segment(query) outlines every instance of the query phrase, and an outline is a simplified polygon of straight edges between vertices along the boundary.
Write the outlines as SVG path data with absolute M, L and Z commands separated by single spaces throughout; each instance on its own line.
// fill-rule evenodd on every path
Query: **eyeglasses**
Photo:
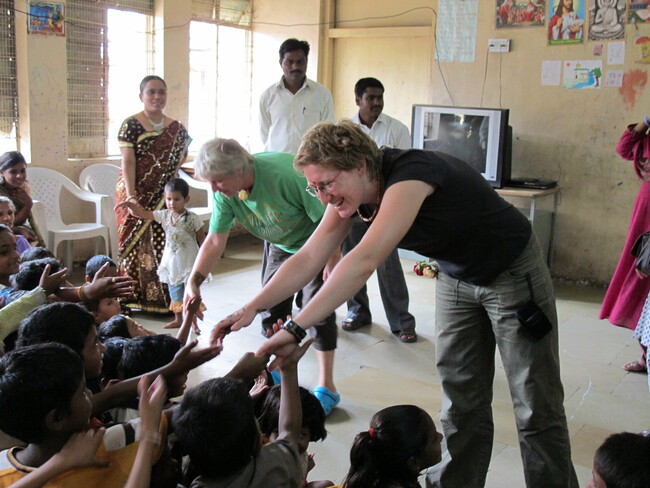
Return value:
M 319 193 L 325 192 L 330 190 L 336 179 L 340 175 L 343 170 L 340 170 L 331 180 L 326 182 L 319 185 L 308 185 L 305 190 L 308 193 L 312 196 L 317 197 Z

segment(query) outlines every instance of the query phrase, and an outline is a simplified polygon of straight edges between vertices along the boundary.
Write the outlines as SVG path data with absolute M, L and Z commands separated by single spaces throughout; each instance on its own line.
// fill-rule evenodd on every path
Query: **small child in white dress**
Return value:
M 165 185 L 164 195 L 166 210 L 160 210 L 148 211 L 135 201 L 127 200 L 119 204 L 116 208 L 125 207 L 129 209 L 130 213 L 139 218 L 157 221 L 161 224 L 166 236 L 165 245 L 158 271 L 160 282 L 167 283 L 171 299 L 170 310 L 174 312 L 175 316 L 174 320 L 165 325 L 164 328 L 179 328 L 182 323 L 182 306 L 185 284 L 190 274 L 200 246 L 204 240 L 206 235 L 203 229 L 203 223 L 197 215 L 187 210 L 186 206 L 190 199 L 188 183 L 179 178 L 174 178 Z

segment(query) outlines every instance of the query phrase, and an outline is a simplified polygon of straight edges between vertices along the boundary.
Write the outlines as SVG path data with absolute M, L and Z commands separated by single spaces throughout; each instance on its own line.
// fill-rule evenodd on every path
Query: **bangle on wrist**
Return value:
M 650 120 L 649 120 L 647 115 L 645 115 L 644 118 L 644 122 L 646 126 L 646 127 L 650 128 Z
M 297 343 L 299 343 L 304 339 L 306 335 L 306 331 L 301 327 L 297 323 L 291 319 L 289 319 L 282 324 L 281 329 L 282 329 L 288 332 L 296 339 Z
M 77 294 L 80 302 L 84 302 L 88 299 L 87 298 L 83 289 L 85 285 L 83 285 L 77 288 Z
M 129 200 L 133 199 L 137 201 L 137 197 L 135 195 L 131 194 L 130 194 L 127 196 L 127 200 Z

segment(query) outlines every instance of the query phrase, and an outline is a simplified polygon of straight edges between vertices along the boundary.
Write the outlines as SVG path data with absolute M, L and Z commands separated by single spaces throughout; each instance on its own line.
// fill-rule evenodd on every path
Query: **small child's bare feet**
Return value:
M 164 329 L 171 329 L 180 328 L 182 322 L 176 319 L 168 323 L 163 326 Z
M 199 335 L 201 334 L 201 330 L 195 320 L 193 323 L 192 321 L 192 330 L 194 334 L 198 336 Z

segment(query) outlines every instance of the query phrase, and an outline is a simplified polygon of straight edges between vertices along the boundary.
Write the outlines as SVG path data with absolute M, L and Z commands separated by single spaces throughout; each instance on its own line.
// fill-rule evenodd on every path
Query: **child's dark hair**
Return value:
M 187 198 L 189 194 L 189 187 L 188 183 L 184 180 L 180 178 L 173 178 L 167 182 L 164 188 L 164 192 L 179 192 L 183 198 Z
M 13 281 L 17 289 L 22 290 L 32 290 L 39 286 L 41 277 L 46 266 L 49 264 L 51 268 L 50 273 L 56 273 L 61 267 L 60 262 L 54 258 L 45 258 L 22 262 L 19 267 L 19 272 L 13 277 Z
M 35 345 L 14 350 L 0 359 L 0 430 L 27 443 L 38 443 L 44 440 L 47 433 L 45 421 L 47 414 L 53 410 L 65 412 L 69 411 L 70 403 L 83 377 L 83 366 L 79 355 L 63 344 L 50 343 Z
M 650 479 L 650 438 L 639 434 L 625 432 L 610 435 L 596 451 L 594 459 L 594 470 L 603 480 L 608 488 L 640 488 L 647 487 Z
M 8 232 L 13 234 L 13 232 L 10 228 L 3 224 L 0 224 L 0 233 L 4 232 Z
M 104 342 L 106 340 L 113 337 L 131 338 L 128 328 L 126 315 L 118 314 L 108 319 L 99 326 L 98 334 L 100 341 Z
M 31 311 L 21 323 L 18 335 L 17 347 L 21 347 L 48 342 L 54 342 L 64 344 L 81 356 L 88 335 L 92 327 L 95 327 L 94 317 L 79 304 L 67 302 L 58 302 L 41 306 Z
M 32 247 L 22 252 L 20 262 L 23 263 L 35 260 L 46 258 L 55 258 L 55 255 L 51 251 L 44 247 L 40 247 Z
M 121 360 L 118 367 L 122 377 L 126 379 L 142 375 L 164 366 L 172 361 L 177 352 L 181 349 L 182 345 L 180 341 L 174 337 L 164 334 L 142 336 L 134 338 L 129 341 L 124 346 Z
M 327 433 L 325 426 L 325 413 L 318 399 L 308 390 L 302 387 L 299 387 L 302 410 L 302 427 L 310 429 L 310 442 L 314 442 L 326 439 Z M 258 419 L 259 424 L 262 434 L 269 436 L 274 432 L 278 432 L 281 388 L 281 385 L 276 385 L 269 389 L 263 399 L 259 410 Z
M 370 429 L 357 434 L 350 452 L 350 469 L 343 484 L 347 488 L 406 486 L 420 487 L 417 480 L 418 475 L 409 465 L 409 460 L 423 452 L 428 442 L 427 415 L 425 411 L 415 405 L 398 405 L 385 408 L 374 414 L 370 422 Z
M 101 380 L 106 381 L 115 379 L 119 379 L 119 364 L 121 360 L 124 347 L 131 339 L 128 339 L 120 337 L 112 337 L 103 342 L 106 349 L 103 354 L 102 370 L 100 376 Z
M 248 463 L 256 448 L 256 440 L 259 435 L 253 409 L 253 404 L 246 387 L 241 381 L 227 378 L 215 378 L 204 382 L 186 392 L 181 403 L 174 413 L 174 423 L 179 441 L 199 474 L 210 478 L 227 476 L 236 472 Z
M 87 277 L 94 278 L 95 275 L 104 264 L 109 263 L 111 267 L 117 267 L 116 263 L 108 256 L 101 254 L 94 256 L 87 261 L 86 266 L 85 273 Z

